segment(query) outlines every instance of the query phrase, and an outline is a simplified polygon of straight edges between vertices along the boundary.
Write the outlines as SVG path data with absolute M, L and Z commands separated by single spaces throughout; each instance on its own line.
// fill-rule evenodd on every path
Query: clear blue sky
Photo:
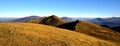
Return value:
M 60 16 L 77 17 L 115 17 L 120 16 L 120 0 L 0 0 L 0 17 L 23 17 L 32 15 L 45 16 L 54 15 L 52 14 Z

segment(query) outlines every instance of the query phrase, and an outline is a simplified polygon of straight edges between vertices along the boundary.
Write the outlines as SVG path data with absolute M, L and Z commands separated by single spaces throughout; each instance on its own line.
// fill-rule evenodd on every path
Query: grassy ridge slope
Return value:
M 55 27 L 38 24 L 26 23 L 0 23 L 0 46 L 116 46 L 116 44 L 111 42 L 106 41 L 92 37 L 84 34 L 71 31 L 64 29 L 57 28 Z
M 81 33 L 85 34 L 96 37 L 102 39 L 106 40 L 117 43 L 120 45 L 120 33 L 114 31 L 107 28 L 103 27 L 100 26 L 89 22 L 86 22 L 79 20 L 76 21 L 68 23 L 58 26 L 57 27 L 71 30 Z
M 89 22 L 79 21 L 77 25 L 75 27 L 75 31 L 79 32 L 90 35 L 91 36 L 92 36 L 106 40 L 113 42 L 115 42 L 119 44 L 120 46 L 120 33 L 114 31 L 107 28 L 103 27 L 100 26 Z

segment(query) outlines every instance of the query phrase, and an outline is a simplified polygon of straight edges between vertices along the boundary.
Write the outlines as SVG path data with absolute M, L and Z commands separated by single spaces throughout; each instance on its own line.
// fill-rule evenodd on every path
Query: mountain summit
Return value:
M 58 17 L 54 15 L 48 17 L 46 17 L 39 22 L 41 24 L 49 25 L 54 26 L 56 26 L 66 23 L 64 20 L 62 20 Z

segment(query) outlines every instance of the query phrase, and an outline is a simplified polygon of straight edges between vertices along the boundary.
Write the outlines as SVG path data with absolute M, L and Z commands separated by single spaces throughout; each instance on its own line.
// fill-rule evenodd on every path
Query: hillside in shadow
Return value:
M 107 25 L 100 25 L 100 26 L 108 28 L 115 31 L 120 33 L 120 26 L 115 27 L 111 27 Z
M 120 33 L 120 26 L 116 27 L 109 28 Z

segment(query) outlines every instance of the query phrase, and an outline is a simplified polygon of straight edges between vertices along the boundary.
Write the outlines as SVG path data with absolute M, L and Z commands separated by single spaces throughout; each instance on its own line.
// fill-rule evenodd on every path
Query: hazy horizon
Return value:
M 0 17 L 24 17 L 34 15 L 41 16 L 45 16 L 56 15 L 60 17 L 91 17 L 95 18 L 102 17 L 104 18 L 109 17 L 120 17 L 120 5 L 119 7 L 120 3 L 119 4 L 120 0 L 0 0 L 0 8 L 1 6 L 0 11 Z

